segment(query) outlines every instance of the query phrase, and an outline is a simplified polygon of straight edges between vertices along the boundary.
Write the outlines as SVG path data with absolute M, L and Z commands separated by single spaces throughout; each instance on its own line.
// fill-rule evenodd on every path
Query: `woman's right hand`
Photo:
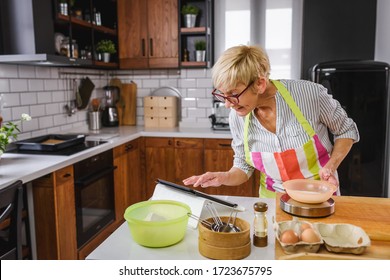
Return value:
M 217 187 L 223 185 L 227 180 L 228 176 L 228 172 L 206 172 L 205 174 L 192 176 L 183 180 L 184 185 L 192 185 L 195 187 L 201 186 L 202 188 L 213 187 Z

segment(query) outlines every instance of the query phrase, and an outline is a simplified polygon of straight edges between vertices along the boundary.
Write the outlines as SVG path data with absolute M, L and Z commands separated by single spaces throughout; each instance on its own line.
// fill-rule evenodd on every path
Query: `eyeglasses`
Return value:
M 226 96 L 226 94 L 222 92 L 215 88 L 212 93 L 213 96 L 218 100 L 222 102 L 226 102 L 226 100 L 235 105 L 239 103 L 239 98 L 254 82 L 254 81 L 248 84 L 248 85 L 241 93 L 237 94 L 233 94 L 229 96 Z

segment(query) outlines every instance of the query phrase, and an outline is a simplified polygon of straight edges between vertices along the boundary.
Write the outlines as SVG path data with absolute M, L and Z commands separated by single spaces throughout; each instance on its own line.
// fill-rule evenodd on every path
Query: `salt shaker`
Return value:
M 268 207 L 266 203 L 261 202 L 257 202 L 253 205 L 254 211 L 254 227 L 253 242 L 254 246 L 259 247 L 266 247 L 268 243 L 268 236 L 267 232 L 268 228 L 267 216 L 267 211 Z

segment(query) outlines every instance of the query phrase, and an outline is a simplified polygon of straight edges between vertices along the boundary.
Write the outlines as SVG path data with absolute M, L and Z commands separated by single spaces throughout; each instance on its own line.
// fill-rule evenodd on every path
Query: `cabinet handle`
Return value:
M 143 39 L 141 40 L 142 52 L 142 56 L 146 56 L 145 45 L 145 39 Z
M 63 175 L 63 178 L 66 178 L 71 177 L 71 174 L 69 173 L 67 173 Z
M 222 147 L 229 147 L 232 145 L 228 144 L 220 143 L 218 145 Z
M 150 38 L 150 47 L 149 45 L 150 49 L 150 56 L 153 56 L 153 40 L 154 39 Z
M 172 145 L 172 141 L 170 140 L 168 140 L 168 145 L 171 146 Z
M 176 146 L 181 146 L 181 142 L 180 141 L 176 141 Z
M 125 150 L 128 151 L 132 149 L 133 149 L 133 145 L 132 144 L 128 144 L 128 146 L 127 144 Z

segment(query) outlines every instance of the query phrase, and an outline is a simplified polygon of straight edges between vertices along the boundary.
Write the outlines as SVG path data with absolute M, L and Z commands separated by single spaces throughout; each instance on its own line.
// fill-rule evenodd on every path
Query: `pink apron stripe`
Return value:
M 274 183 L 275 183 L 273 179 L 269 177 L 267 177 L 266 180 L 266 189 L 271 191 L 275 192 L 274 188 L 272 187 Z
M 330 157 L 329 156 L 327 151 L 319 139 L 317 134 L 313 137 L 316 147 L 316 148 L 318 152 L 319 161 L 321 165 L 321 167 L 325 166 L 325 165 L 329 160 Z
M 252 160 L 254 165 L 260 172 L 265 173 L 266 173 L 264 167 L 263 161 L 260 152 L 252 152 Z

